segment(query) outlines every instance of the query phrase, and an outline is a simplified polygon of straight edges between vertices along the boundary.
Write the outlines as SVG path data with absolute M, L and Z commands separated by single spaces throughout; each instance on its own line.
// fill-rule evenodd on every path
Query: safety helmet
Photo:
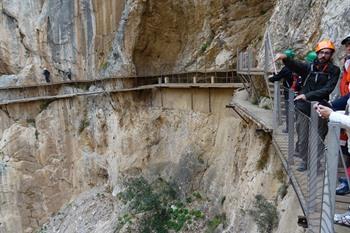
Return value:
M 317 55 L 315 51 L 309 51 L 306 56 L 305 59 L 305 60 L 309 62 L 313 62 L 317 57 Z
M 333 50 L 334 53 L 335 49 L 335 46 L 333 42 L 330 40 L 327 39 L 320 41 L 317 45 L 315 50 L 317 54 L 320 50 L 325 49 L 329 49 Z
M 345 43 L 350 41 L 350 34 L 349 34 L 342 40 L 341 44 L 344 45 Z
M 295 53 L 294 50 L 290 49 L 288 49 L 283 52 L 288 58 L 294 58 L 295 57 Z

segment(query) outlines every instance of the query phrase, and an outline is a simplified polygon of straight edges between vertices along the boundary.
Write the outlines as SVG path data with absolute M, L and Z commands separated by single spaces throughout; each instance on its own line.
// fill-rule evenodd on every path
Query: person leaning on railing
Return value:
M 350 96 L 349 90 L 350 76 L 350 34 L 343 39 L 341 43 L 344 47 L 345 51 L 345 55 L 344 62 L 343 71 L 339 87 L 340 95 L 340 97 L 336 99 L 331 102 L 332 109 L 336 111 L 341 110 L 345 110 L 346 105 L 348 100 Z
M 335 47 L 332 41 L 328 40 L 323 40 L 318 43 L 315 50 L 317 54 L 317 58 L 311 63 L 306 63 L 294 60 L 281 53 L 277 54 L 275 60 L 282 60 L 285 66 L 302 77 L 302 85 L 300 94 L 295 97 L 294 102 L 297 110 L 296 119 L 296 126 L 299 144 L 298 146 L 299 150 L 299 156 L 302 160 L 297 169 L 299 171 L 305 171 L 307 168 L 308 142 L 308 136 L 309 122 L 302 116 L 300 112 L 310 117 L 311 101 L 316 101 L 325 105 L 328 105 L 329 96 L 337 84 L 340 73 L 339 67 L 333 64 L 332 57 L 335 51 Z M 318 132 L 323 141 L 328 131 L 327 121 L 319 117 L 318 128 Z
M 328 119 L 332 122 L 337 123 L 339 123 L 340 127 L 345 129 L 348 135 L 350 132 L 350 118 L 349 114 L 348 109 L 345 112 L 345 114 L 341 112 L 337 112 L 330 108 L 319 104 L 315 104 L 314 108 L 315 108 L 319 115 L 321 117 L 324 119 Z M 350 190 L 348 182 L 346 178 L 339 178 L 340 185 L 337 187 L 336 192 L 337 195 L 342 195 L 346 194 L 350 192 Z M 347 165 L 347 172 L 350 177 L 350 168 L 348 163 Z M 348 136 L 348 150 L 350 153 L 350 139 Z M 350 98 L 347 102 L 347 105 L 349 109 L 350 102 Z

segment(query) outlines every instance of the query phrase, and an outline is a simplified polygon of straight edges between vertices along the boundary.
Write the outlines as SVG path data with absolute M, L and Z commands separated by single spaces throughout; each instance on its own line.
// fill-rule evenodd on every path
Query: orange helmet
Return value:
M 323 49 L 330 49 L 334 51 L 335 51 L 335 47 L 333 42 L 330 40 L 326 40 L 328 39 L 324 40 L 323 40 L 318 43 L 316 47 L 315 51 L 318 52 Z

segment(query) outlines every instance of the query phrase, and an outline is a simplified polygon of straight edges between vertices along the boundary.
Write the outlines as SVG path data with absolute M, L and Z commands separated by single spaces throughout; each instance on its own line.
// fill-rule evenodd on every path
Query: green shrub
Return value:
M 108 66 L 109 65 L 108 61 L 101 63 L 100 68 L 101 70 L 105 70 Z
M 219 225 L 226 222 L 226 215 L 224 214 L 220 215 L 217 215 L 207 223 L 207 228 L 206 233 L 213 233 Z
M 191 223 L 196 220 L 205 218 L 203 212 L 199 210 L 195 210 L 188 208 L 184 202 L 177 200 L 177 194 L 176 189 L 168 183 L 161 179 L 157 179 L 154 183 L 150 184 L 142 177 L 129 179 L 125 183 L 126 189 L 116 196 L 125 204 L 128 204 L 131 211 L 119 219 L 119 228 L 125 224 L 131 222 L 130 216 L 143 213 L 143 215 L 140 226 L 140 229 L 142 233 L 149 232 L 166 233 L 171 230 L 178 232 L 186 225 Z
M 200 49 L 201 53 L 203 53 L 207 50 L 208 46 L 208 43 L 204 43 L 201 47 Z
M 271 203 L 266 200 L 262 195 L 257 195 L 254 204 L 254 209 L 250 210 L 249 211 L 250 215 L 252 215 L 258 227 L 258 229 L 259 233 L 272 233 L 273 229 L 277 227 L 279 219 L 277 210 L 275 206 Z

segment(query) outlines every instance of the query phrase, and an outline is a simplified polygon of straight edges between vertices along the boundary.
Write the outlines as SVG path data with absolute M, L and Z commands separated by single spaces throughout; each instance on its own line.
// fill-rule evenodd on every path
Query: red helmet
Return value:
M 335 47 L 334 43 L 330 40 L 326 40 L 328 39 L 324 40 L 323 40 L 318 43 L 315 49 L 316 52 L 318 52 L 323 49 L 329 49 L 333 50 L 333 52 L 335 51 Z

